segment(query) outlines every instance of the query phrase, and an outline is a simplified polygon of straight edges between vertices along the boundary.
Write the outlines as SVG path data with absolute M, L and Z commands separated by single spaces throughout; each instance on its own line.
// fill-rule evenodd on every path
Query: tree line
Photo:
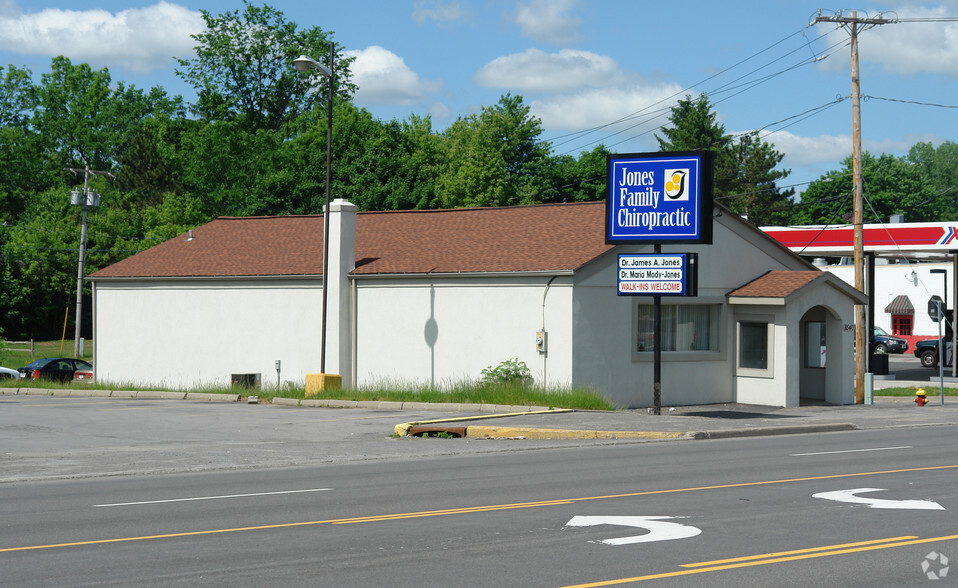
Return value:
M 296 72 L 291 63 L 298 55 L 328 56 L 331 42 L 335 52 L 331 195 L 348 199 L 364 211 L 516 205 L 604 200 L 607 149 L 602 145 L 574 156 L 554 153 L 521 95 L 505 94 L 495 104 L 459 118 L 444 130 L 434 130 L 431 118 L 412 115 L 403 120 L 379 120 L 352 102 L 351 61 L 329 33 L 319 27 L 299 28 L 275 8 L 245 3 L 243 9 L 216 15 L 202 11 L 207 31 L 194 36 L 196 56 L 177 60 L 176 74 L 196 91 L 193 104 L 158 87 L 142 90 L 112 79 L 109 71 L 58 56 L 35 83 L 32 71 L 12 65 L 0 69 L 0 331 L 9 338 L 55 338 L 61 335 L 64 314 L 74 303 L 80 226 L 79 207 L 70 205 L 70 193 L 84 182 L 67 168 L 87 168 L 112 174 L 92 176 L 91 187 L 102 195 L 100 206 L 89 210 L 86 268 L 88 274 L 220 216 L 321 214 L 325 191 L 327 97 L 330 80 L 321 75 Z M 778 168 L 783 156 L 755 134 L 732 136 L 721 126 L 707 96 L 685 96 L 672 110 L 668 125 L 656 137 L 662 151 L 708 149 L 716 152 L 715 198 L 757 225 L 839 222 L 850 205 L 841 198 L 851 190 L 850 163 L 812 183 L 796 201 L 794 188 L 781 186 L 790 171 Z M 904 213 L 909 221 L 955 219 L 956 145 L 949 142 L 938 147 L 918 143 L 905 158 L 865 155 L 865 194 L 877 215 Z

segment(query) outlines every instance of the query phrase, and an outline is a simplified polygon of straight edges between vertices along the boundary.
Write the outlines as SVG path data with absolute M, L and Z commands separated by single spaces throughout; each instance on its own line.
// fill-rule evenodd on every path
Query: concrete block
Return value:
M 338 374 L 306 374 L 305 381 L 305 396 L 308 397 L 320 395 L 328 391 L 338 389 L 342 387 L 342 376 Z
M 140 399 L 159 399 L 182 400 L 186 397 L 186 392 L 158 391 L 135 391 L 135 398 Z

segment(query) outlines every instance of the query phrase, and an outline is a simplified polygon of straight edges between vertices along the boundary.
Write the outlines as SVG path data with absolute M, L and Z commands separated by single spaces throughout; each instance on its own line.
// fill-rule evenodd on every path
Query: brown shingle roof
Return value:
M 357 214 L 357 274 L 559 271 L 574 270 L 614 247 L 605 243 L 604 202 L 428 211 L 365 212 Z M 90 275 L 95 278 L 146 277 L 280 276 L 322 275 L 323 216 L 222 217 L 193 230 L 192 241 L 183 234 Z
M 826 274 L 819 270 L 797 271 L 774 270 L 766 273 L 727 294 L 732 297 L 784 298 Z

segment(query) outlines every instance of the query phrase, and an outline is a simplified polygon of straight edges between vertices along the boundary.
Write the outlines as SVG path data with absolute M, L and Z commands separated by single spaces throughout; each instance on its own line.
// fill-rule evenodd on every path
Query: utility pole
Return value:
M 853 156 L 853 236 L 855 288 L 865 294 L 863 235 L 863 195 L 860 96 L 858 33 L 874 26 L 896 22 L 896 20 L 882 18 L 881 14 L 876 18 L 859 18 L 856 11 L 850 11 L 846 17 L 841 11 L 832 16 L 823 16 L 820 9 L 814 22 L 828 22 L 839 23 L 850 32 L 851 50 Z M 855 395 L 857 404 L 864 404 L 865 353 L 869 353 L 871 336 L 866 337 L 866 327 L 865 306 L 855 305 Z M 873 288 L 874 284 L 869 284 L 869 289 Z
M 89 190 L 89 178 L 91 174 L 115 177 L 109 172 L 92 170 L 87 166 L 83 168 L 63 168 L 75 174 L 84 173 L 84 184 L 82 192 L 76 191 L 71 192 L 71 204 L 79 204 L 81 208 L 81 232 L 78 263 L 76 302 L 75 333 L 74 351 L 73 356 L 79 358 L 81 353 L 80 344 L 81 339 L 82 307 L 83 284 L 85 273 L 86 240 L 87 234 L 87 212 L 88 206 L 99 206 L 99 192 Z

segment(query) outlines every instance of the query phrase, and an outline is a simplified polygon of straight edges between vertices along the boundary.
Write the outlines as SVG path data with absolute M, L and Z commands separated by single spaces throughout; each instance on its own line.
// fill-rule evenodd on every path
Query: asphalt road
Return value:
M 23 476 L 21 481 L 0 484 L 0 563 L 4 585 L 295 586 L 492 586 L 658 585 L 691 586 L 928 585 L 927 572 L 942 573 L 939 555 L 958 558 L 958 427 L 941 425 L 805 435 L 684 442 L 559 443 L 386 438 L 376 413 L 330 411 L 341 419 L 354 419 L 349 436 L 338 440 L 308 422 L 324 412 L 257 407 L 153 403 L 96 405 L 99 416 L 78 404 L 68 411 L 64 400 L 44 398 L 29 406 L 0 405 L 0 414 L 38 414 L 34 428 L 61 418 L 93 423 L 112 414 L 132 438 L 102 440 L 120 430 L 92 430 L 75 442 L 89 452 L 110 453 L 109 447 L 135 442 L 137 456 L 154 459 L 82 477 Z M 246 459 L 242 468 L 217 468 L 211 453 L 230 451 L 230 439 L 244 457 L 224 457 L 223 465 Z M 34 468 L 66 472 L 54 453 L 37 452 Z M 159 458 L 169 453 L 203 456 L 195 469 L 181 467 L 190 458 Z

